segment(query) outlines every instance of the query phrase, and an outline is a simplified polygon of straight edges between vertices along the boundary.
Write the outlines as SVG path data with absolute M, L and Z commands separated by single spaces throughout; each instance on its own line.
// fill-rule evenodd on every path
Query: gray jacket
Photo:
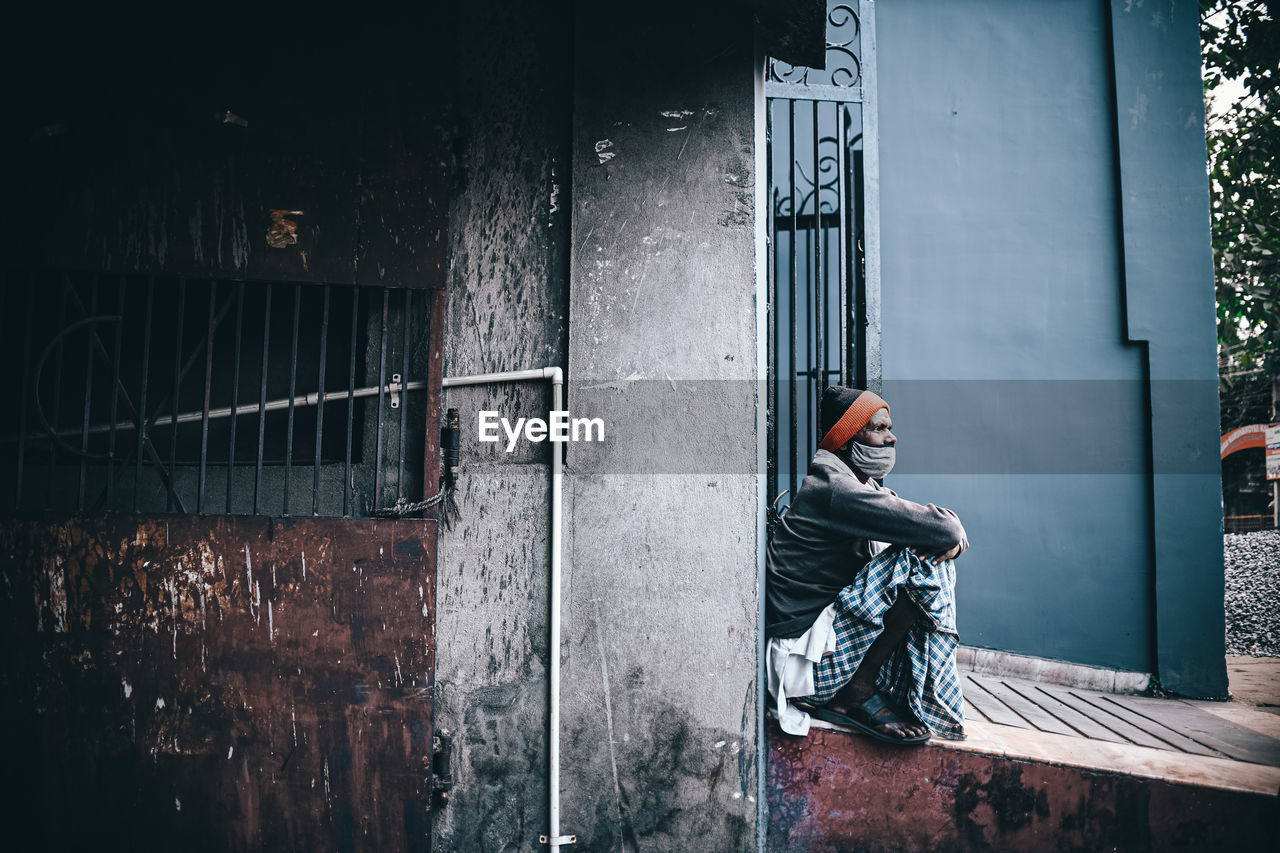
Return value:
M 787 511 L 777 523 L 767 554 L 766 631 L 769 637 L 787 638 L 803 635 L 823 609 L 837 598 L 841 589 L 852 582 L 871 557 L 871 540 L 916 547 L 927 552 L 942 552 L 968 540 L 958 516 L 950 510 L 929 504 L 923 505 L 899 498 L 892 490 L 859 482 L 839 460 L 822 461 L 820 450 Z

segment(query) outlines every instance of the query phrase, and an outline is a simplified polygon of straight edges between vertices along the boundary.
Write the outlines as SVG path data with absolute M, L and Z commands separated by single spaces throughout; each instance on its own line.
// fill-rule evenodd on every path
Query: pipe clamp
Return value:
M 544 834 L 539 836 L 539 843 L 553 847 L 575 844 L 577 840 L 576 835 L 566 835 L 548 836 Z

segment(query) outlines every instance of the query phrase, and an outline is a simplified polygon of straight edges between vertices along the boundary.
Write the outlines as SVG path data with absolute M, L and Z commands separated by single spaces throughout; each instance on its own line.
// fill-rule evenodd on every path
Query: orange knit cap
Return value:
M 847 406 L 834 424 L 825 434 L 820 444 L 821 448 L 828 451 L 834 451 L 848 443 L 870 420 L 879 409 L 889 409 L 888 404 L 874 392 L 840 387 L 828 387 L 823 396 L 823 421 L 828 422 L 842 407 Z

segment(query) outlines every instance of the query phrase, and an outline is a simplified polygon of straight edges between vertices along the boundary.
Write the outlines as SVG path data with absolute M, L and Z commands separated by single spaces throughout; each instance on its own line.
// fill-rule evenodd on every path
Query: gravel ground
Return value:
M 1280 656 L 1280 531 L 1264 531 L 1252 533 L 1224 535 L 1225 566 L 1226 644 L 1228 654 L 1264 656 Z

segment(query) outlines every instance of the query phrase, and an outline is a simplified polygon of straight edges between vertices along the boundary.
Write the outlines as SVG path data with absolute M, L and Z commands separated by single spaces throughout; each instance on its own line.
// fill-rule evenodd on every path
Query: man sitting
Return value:
M 947 738 L 963 738 L 963 709 L 955 658 L 954 560 L 969 547 L 965 530 L 952 510 L 906 501 L 878 483 L 892 469 L 896 451 L 889 405 L 873 392 L 832 386 L 823 393 L 821 408 L 821 442 L 804 480 L 775 529 L 769 548 L 766 610 L 768 679 L 783 732 L 807 735 L 810 715 L 894 744 L 919 744 L 933 733 Z

